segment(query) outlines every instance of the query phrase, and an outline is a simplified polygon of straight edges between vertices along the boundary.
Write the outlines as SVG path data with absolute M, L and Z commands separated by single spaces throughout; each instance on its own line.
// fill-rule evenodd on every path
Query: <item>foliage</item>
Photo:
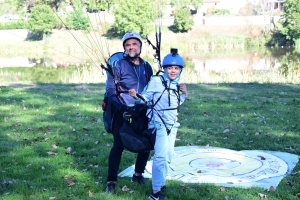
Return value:
M 84 5 L 85 5 L 88 12 L 93 12 L 102 10 L 106 10 L 108 9 L 108 5 L 107 3 L 102 1 L 103 0 L 85 0 Z
M 281 26 L 279 31 L 283 34 L 285 35 L 288 40 L 293 40 L 294 42 L 298 39 L 300 39 L 300 0 L 286 0 L 283 5 L 283 9 L 284 13 L 282 15 L 282 19 Z
M 272 37 L 267 40 L 266 41 L 266 46 L 276 46 L 274 47 L 283 46 L 290 46 L 290 41 L 286 39 L 285 35 L 284 35 L 281 33 L 277 31 L 275 32 L 273 32 L 269 34 L 265 34 L 267 35 L 264 37 L 268 37 L 270 36 Z
M 230 11 L 226 9 L 217 9 L 213 11 L 212 14 L 215 15 L 230 15 Z
M 30 32 L 34 33 L 37 37 L 37 39 L 42 39 L 43 35 L 44 34 L 48 34 L 52 32 L 52 30 L 58 23 L 55 17 L 53 12 L 49 6 L 45 5 L 36 5 L 31 11 L 31 16 L 29 20 L 28 21 L 28 28 Z
M 288 78 L 288 76 L 293 76 L 297 79 L 299 80 L 300 78 L 300 63 L 299 54 L 296 49 L 294 52 L 290 52 L 286 53 L 280 61 L 280 65 L 279 69 L 281 73 L 284 77 Z
M 6 14 L 11 14 L 17 11 L 18 7 L 18 3 L 17 0 L 7 0 L 3 2 L 1 2 L 0 11 L 0 16 Z
M 254 5 L 251 3 L 247 3 L 246 5 L 240 8 L 238 14 L 242 16 L 248 16 L 252 15 L 256 12 L 254 8 Z
M 28 25 L 27 21 L 23 20 L 19 20 L 17 21 L 13 21 L 5 23 L 0 23 L 0 30 L 4 30 L 17 29 L 27 29 Z
M 116 9 L 114 11 L 115 21 L 114 26 L 117 30 L 118 33 L 124 33 L 130 31 L 134 31 L 139 33 L 144 36 L 150 33 L 152 24 L 154 20 L 158 15 L 159 14 L 155 8 L 155 6 L 156 2 L 151 0 L 142 0 L 138 1 L 134 0 L 127 0 L 125 1 L 121 1 L 118 5 Z
M 112 6 L 117 3 L 118 3 L 118 0 L 84 0 L 84 4 L 86 7 L 88 12 L 102 11 L 107 10 L 109 11 Z
M 199 7 L 203 4 L 203 0 L 171 0 L 171 3 L 170 1 L 171 6 L 178 8 L 181 8 L 185 6 L 190 5 L 194 6 L 196 10 L 200 8 Z
M 53 9 L 53 10 L 57 10 L 61 5 L 65 4 L 66 1 L 64 0 L 15 0 L 18 2 L 17 4 L 20 10 L 25 8 L 29 11 L 31 11 L 32 8 L 38 5 L 46 5 Z
M 208 15 L 213 13 L 218 9 L 216 7 L 212 6 L 213 7 L 209 7 L 206 12 L 207 12 Z
M 175 12 L 174 26 L 177 31 L 184 32 L 191 30 L 192 26 L 194 25 L 194 21 L 191 16 L 190 14 L 190 10 L 188 9 L 177 9 Z
M 68 13 L 67 18 L 67 23 L 66 21 L 67 28 L 71 29 L 80 30 L 87 30 L 89 27 L 89 21 L 85 14 L 83 10 L 83 6 L 80 1 L 81 0 L 75 0 L 73 1 L 74 11 Z

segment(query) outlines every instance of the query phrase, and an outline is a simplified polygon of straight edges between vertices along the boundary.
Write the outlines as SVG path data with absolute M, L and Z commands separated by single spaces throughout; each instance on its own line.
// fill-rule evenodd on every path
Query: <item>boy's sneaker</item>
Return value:
M 116 184 L 113 182 L 109 182 L 108 184 L 107 182 L 106 193 L 109 194 L 114 194 L 115 192 L 115 188 Z
M 151 200 L 165 200 L 165 198 L 161 192 L 161 191 L 158 192 L 154 194 L 153 195 L 153 191 L 151 194 L 148 198 Z
M 142 176 L 144 175 L 137 176 L 133 174 L 131 182 L 135 182 L 139 184 L 145 184 L 146 181 L 144 177 Z

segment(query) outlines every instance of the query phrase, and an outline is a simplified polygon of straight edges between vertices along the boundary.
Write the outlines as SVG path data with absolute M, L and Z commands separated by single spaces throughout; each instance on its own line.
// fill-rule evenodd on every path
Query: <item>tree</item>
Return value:
M 55 28 L 58 23 L 54 14 L 50 7 L 46 5 L 37 5 L 33 7 L 31 11 L 31 16 L 28 22 L 28 26 L 29 31 L 35 34 L 37 38 L 38 39 L 42 39 L 44 34 L 48 34 L 51 33 L 53 28 Z
M 181 32 L 185 32 L 191 30 L 192 26 L 194 25 L 194 21 L 191 16 L 190 11 L 189 9 L 185 8 L 183 9 L 179 9 L 175 10 L 175 13 L 174 26 L 177 30 Z
M 7 0 L 1 3 L 0 12 L 0 16 L 6 14 L 11 14 L 17 11 L 18 5 L 17 7 L 18 3 L 17 0 Z
M 39 5 L 46 5 L 50 6 L 53 10 L 57 11 L 57 10 L 61 5 L 65 3 L 65 0 L 17 0 L 18 2 L 19 7 L 21 8 L 25 7 L 29 12 L 34 6 Z
M 87 11 L 95 11 L 106 10 L 108 9 L 108 5 L 107 1 L 99 0 L 85 0 L 84 4 L 85 4 Z
M 135 31 L 139 33 L 144 36 L 151 32 L 151 24 L 157 16 L 157 11 L 155 10 L 155 6 L 156 2 L 152 0 L 138 0 L 140 1 L 132 0 L 124 0 L 119 3 L 117 7 L 114 11 L 115 21 L 114 26 L 117 30 L 118 33 L 124 33 L 130 31 Z
M 283 12 L 284 12 L 281 17 L 282 17 L 281 28 L 280 26 L 279 30 L 282 34 L 286 36 L 286 39 L 291 40 L 295 42 L 300 40 L 300 0 L 286 0 L 283 5 Z
M 80 0 L 73 0 L 72 4 L 73 2 L 74 11 L 68 13 L 67 20 L 67 28 L 71 29 L 80 30 L 87 30 L 89 27 L 89 22 L 88 18 L 85 14 L 83 10 L 83 6 Z
M 203 4 L 203 0 L 190 0 L 190 5 L 194 6 L 197 11 L 202 4 Z
M 171 0 L 170 4 L 175 7 L 177 8 L 181 8 L 185 6 L 190 5 L 194 6 L 196 10 L 199 9 L 200 5 L 204 4 L 203 3 L 203 0 Z

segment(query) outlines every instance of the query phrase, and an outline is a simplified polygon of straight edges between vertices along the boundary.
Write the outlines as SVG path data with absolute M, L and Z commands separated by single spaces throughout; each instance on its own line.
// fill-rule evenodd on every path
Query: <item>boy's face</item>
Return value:
M 125 51 L 126 54 L 130 56 L 128 57 L 133 57 L 138 56 L 141 52 L 141 46 L 140 42 L 136 39 L 128 39 L 125 43 L 124 45 Z
M 169 66 L 167 67 L 167 71 L 168 77 L 172 80 L 173 80 L 177 78 L 181 70 L 179 66 Z

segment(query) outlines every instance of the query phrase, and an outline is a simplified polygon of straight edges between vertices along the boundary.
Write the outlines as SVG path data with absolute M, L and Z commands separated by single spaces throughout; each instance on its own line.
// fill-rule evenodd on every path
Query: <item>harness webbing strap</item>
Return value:
M 167 131 L 168 136 L 169 135 L 171 130 L 173 126 L 169 129 L 167 127 L 163 119 L 159 113 L 158 111 L 171 110 L 179 110 L 180 101 L 179 88 L 178 86 L 176 91 L 176 89 L 170 89 L 172 88 L 168 87 L 167 82 L 161 74 L 160 77 L 162 81 L 162 83 L 165 87 L 165 88 L 161 94 L 158 98 L 154 104 L 152 101 L 152 105 L 149 105 L 151 109 L 151 120 L 154 114 L 154 112 L 155 110 L 157 114 L 164 125 Z M 169 106 L 171 106 L 170 103 L 170 90 L 174 92 L 174 93 L 177 97 L 178 101 L 178 106 L 175 108 L 171 108 L 161 109 L 159 110 L 155 109 L 155 105 L 159 102 L 162 97 L 163 94 L 167 89 L 168 93 Z

